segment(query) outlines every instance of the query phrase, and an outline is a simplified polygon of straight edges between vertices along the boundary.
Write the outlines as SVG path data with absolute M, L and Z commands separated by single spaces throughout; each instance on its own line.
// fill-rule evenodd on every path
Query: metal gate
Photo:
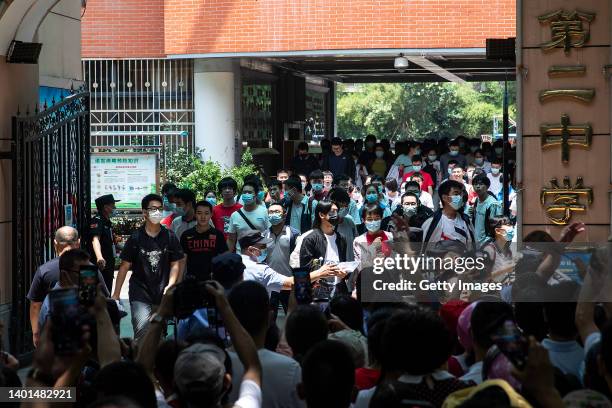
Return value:
M 15 116 L 12 123 L 14 156 L 13 163 L 13 252 L 12 313 L 10 332 L 12 351 L 21 354 L 32 349 L 28 304 L 26 297 L 35 271 L 40 265 L 54 257 L 53 239 L 55 230 L 64 225 L 71 224 L 78 229 L 81 236 L 87 227 L 90 216 L 90 176 L 89 95 L 87 91 L 72 94 L 45 110 L 32 116 Z

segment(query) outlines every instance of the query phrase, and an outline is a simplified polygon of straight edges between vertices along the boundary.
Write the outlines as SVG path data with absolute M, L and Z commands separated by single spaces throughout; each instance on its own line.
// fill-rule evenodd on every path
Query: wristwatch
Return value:
M 53 377 L 49 374 L 42 371 L 37 368 L 32 368 L 28 373 L 27 378 L 31 379 L 39 383 L 43 384 L 47 386 L 53 386 L 54 382 L 54 381 Z
M 149 319 L 149 323 L 155 323 L 160 324 L 164 322 L 164 321 L 163 317 L 159 314 L 157 313 L 153 313 Z

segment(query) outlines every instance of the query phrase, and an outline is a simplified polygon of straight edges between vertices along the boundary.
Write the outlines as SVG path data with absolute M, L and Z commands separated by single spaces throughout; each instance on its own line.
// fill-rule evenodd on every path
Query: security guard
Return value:
M 109 194 L 98 197 L 95 201 L 98 212 L 91 222 L 90 227 L 91 248 L 95 257 L 97 266 L 102 272 L 107 289 L 111 290 L 113 282 L 116 251 L 115 248 L 110 218 L 114 215 L 116 208 L 115 203 L 121 200 L 115 200 L 113 194 Z

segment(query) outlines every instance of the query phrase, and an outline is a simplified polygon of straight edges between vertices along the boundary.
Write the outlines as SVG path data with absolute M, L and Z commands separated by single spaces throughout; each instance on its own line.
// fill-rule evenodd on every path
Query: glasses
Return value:
M 148 211 L 159 211 L 163 210 L 163 206 L 159 206 L 161 207 L 149 207 L 145 209 Z

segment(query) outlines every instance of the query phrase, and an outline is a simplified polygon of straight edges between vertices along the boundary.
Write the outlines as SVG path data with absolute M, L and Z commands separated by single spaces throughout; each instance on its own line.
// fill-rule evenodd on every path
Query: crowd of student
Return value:
M 557 245 L 525 255 L 513 248 L 516 208 L 514 191 L 510 190 L 510 214 L 503 215 L 501 146 L 460 137 L 450 142 L 397 142 L 393 154 L 388 143 L 369 136 L 364 140 L 323 140 L 321 157 L 309 153 L 308 144 L 301 143 L 289 170 L 280 170 L 272 181 L 251 174 L 242 180 L 223 178 L 215 191 L 200 192 L 205 200 L 196 201 L 196 192 L 165 184 L 160 195 L 150 194 L 142 199 L 143 223 L 122 247 L 116 279 L 107 271 L 115 256 L 111 221 L 116 205 L 112 195 L 97 199 L 98 213 L 82 246 L 76 229 L 65 226 L 55 233 L 56 258 L 38 268 L 29 295 L 35 355 L 27 386 L 77 386 L 80 406 L 107 407 L 306 407 L 313 408 L 374 407 L 609 407 L 612 394 L 612 326 L 607 323 L 610 304 L 593 302 L 599 293 L 610 293 L 612 284 L 605 273 L 610 267 L 606 253 L 598 253 L 584 266 L 583 285 L 559 278 L 560 248 L 585 231 L 584 224 L 571 224 L 563 232 Z M 364 297 L 359 288 L 377 260 L 398 254 L 426 254 L 447 259 L 472 253 L 486 258 L 485 271 L 433 273 L 436 281 L 500 282 L 504 289 L 490 292 L 442 290 L 415 301 L 375 302 Z M 80 266 L 94 263 L 100 270 L 100 284 L 95 304 L 81 311 L 91 319 L 84 326 L 81 350 L 69 356 L 56 355 L 48 291 L 78 285 Z M 314 304 L 297 304 L 293 270 L 307 267 L 314 287 Z M 185 287 L 196 287 L 209 304 L 183 316 L 176 311 Z M 118 324 L 126 312 L 119 296 L 129 273 L 129 300 L 134 338 L 121 338 Z M 555 242 L 546 232 L 536 231 L 523 238 L 527 242 Z M 10 369 L 5 363 L 1 384 L 14 385 Z M 168 323 L 173 325 L 173 335 L 166 337 Z

